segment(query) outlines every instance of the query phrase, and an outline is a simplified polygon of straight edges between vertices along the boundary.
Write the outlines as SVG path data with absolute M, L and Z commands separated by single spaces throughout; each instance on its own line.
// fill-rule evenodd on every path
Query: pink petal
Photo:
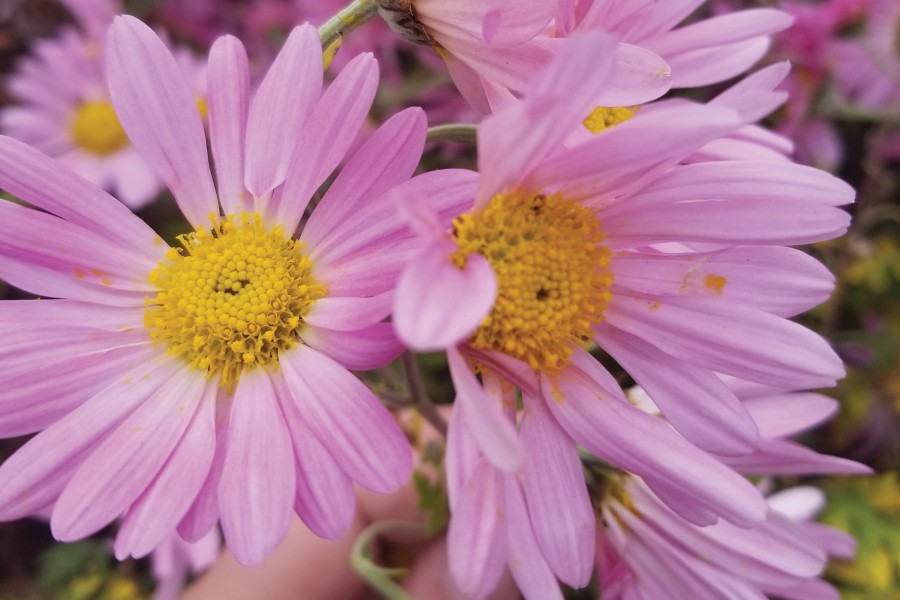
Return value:
M 204 128 L 194 97 L 175 59 L 154 32 L 140 21 L 130 16 L 118 16 L 109 31 L 107 54 L 107 66 L 111 98 L 124 129 L 135 146 L 169 187 L 186 217 L 195 226 L 206 224 L 210 214 L 218 214 L 218 203 L 210 172 Z
M 631 406 L 624 397 L 617 383 L 596 360 L 585 352 L 576 352 L 573 356 L 573 365 L 554 379 L 542 379 L 544 397 L 553 414 L 567 432 L 580 444 L 601 458 L 650 481 L 657 480 L 681 491 L 682 496 L 693 499 L 694 503 L 740 525 L 751 526 L 764 518 L 767 507 L 756 489 L 747 481 L 710 456 L 686 441 L 664 422 Z
M 514 424 L 504 412 L 499 399 L 493 397 L 485 391 L 466 362 L 455 347 L 448 347 L 447 354 L 452 379 L 457 392 L 456 401 L 461 404 L 466 426 L 479 447 L 491 463 L 508 472 L 517 472 L 522 468 L 523 462 L 522 450 Z
M 445 459 L 445 466 L 447 481 L 447 490 L 451 512 L 457 511 L 461 497 L 468 481 L 473 475 L 481 456 L 477 444 L 467 429 L 460 404 L 454 403 L 448 425 Z
M 541 0 L 521 0 L 514 2 L 499 0 L 457 0 L 451 4 L 435 0 L 419 0 L 416 5 L 416 10 L 423 22 L 434 28 L 439 37 L 449 36 L 466 40 L 472 43 L 486 43 L 496 47 L 512 46 L 529 41 L 548 26 L 553 13 L 553 5 Z
M 366 386 L 333 360 L 307 346 L 300 346 L 281 355 L 281 364 L 286 382 L 298 410 L 310 428 L 340 466 L 352 479 L 367 489 L 383 493 L 391 492 L 408 480 L 412 466 L 410 449 L 405 437 L 391 415 Z
M 349 529 L 355 515 L 355 495 L 352 481 L 319 441 L 299 414 L 286 389 L 284 394 L 278 393 L 282 399 L 282 409 L 292 437 L 297 475 L 297 485 L 294 506 L 297 513 L 306 525 L 316 534 L 326 539 L 338 539 Z
M 139 558 L 147 555 L 175 533 L 176 527 L 195 499 L 208 473 L 215 451 L 215 402 L 217 394 L 217 383 L 207 382 L 203 395 L 199 398 L 196 412 L 187 430 L 153 482 L 128 510 L 119 529 L 115 543 L 115 555 L 119 561 L 130 555 Z
M 246 566 L 257 566 L 270 554 L 286 535 L 290 524 L 295 490 L 295 473 L 290 436 L 268 373 L 260 368 L 242 372 L 235 392 L 229 421 L 228 442 L 218 493 L 218 499 L 224 536 L 228 547 L 238 562 Z
M 344 158 L 368 115 L 378 85 L 378 64 L 369 52 L 357 56 L 344 67 L 319 100 L 312 112 L 297 145 L 292 163 L 289 168 L 280 202 L 274 210 L 269 210 L 271 221 L 284 224 L 285 231 L 293 231 L 297 226 L 313 194 Z
M 712 370 L 771 385 L 797 389 L 832 386 L 844 374 L 841 361 L 821 337 L 800 325 L 748 307 L 736 306 L 704 298 L 678 299 L 672 298 L 658 304 L 617 294 L 607 308 L 606 319 L 610 325 L 650 342 L 665 353 Z
M 365 371 L 384 367 L 402 354 L 404 347 L 396 337 L 392 324 L 379 322 L 364 329 L 341 331 L 308 326 L 302 332 L 301 337 L 306 344 L 335 361 L 348 370 Z
M 116 243 L 120 247 L 130 249 L 150 260 L 161 261 L 167 249 L 166 245 L 153 230 L 118 201 L 95 186 L 67 170 L 61 168 L 59 163 L 22 143 L 4 136 L 0 136 L 0 188 L 36 206 L 95 233 L 100 237 Z
M 873 472 L 868 466 L 848 459 L 818 453 L 803 445 L 787 440 L 763 438 L 755 452 L 749 455 L 737 457 L 722 457 L 723 461 L 737 471 L 747 475 L 766 475 L 771 476 L 788 475 L 814 475 L 819 474 L 836 475 L 869 474 Z
M 463 490 L 449 526 L 447 542 L 449 569 L 460 590 L 469 597 L 484 597 L 495 588 L 502 574 L 506 557 L 505 520 L 500 516 L 502 511 L 498 475 L 486 461 L 481 461 Z
M 637 381 L 678 431 L 701 449 L 720 455 L 738 455 L 750 453 L 758 445 L 759 433 L 756 424 L 747 410 L 728 387 L 710 371 L 696 368 L 666 354 L 637 338 L 611 328 L 604 328 L 597 338 L 603 346 Z
M 631 106 L 656 100 L 668 91 L 672 84 L 672 72 L 668 63 L 655 53 L 645 48 L 628 44 L 618 43 L 615 49 L 615 66 L 611 80 L 594 100 L 596 106 Z
M 583 587 L 588 584 L 593 570 L 596 533 L 596 520 L 587 491 L 582 465 L 574 441 L 564 432 L 543 403 L 543 399 L 525 396 L 525 407 L 520 432 L 524 454 L 524 464 L 521 475 L 521 482 L 528 506 L 528 514 L 541 552 L 557 577 L 572 587 Z
M 838 409 L 837 400 L 815 393 L 785 393 L 774 393 L 742 400 L 745 406 L 759 427 L 762 435 L 768 438 L 784 437 L 800 433 L 815 427 L 831 418 Z
M 192 419 L 200 400 L 205 380 L 190 367 L 186 366 L 168 380 L 117 427 L 83 463 L 59 497 L 51 523 L 54 536 L 63 541 L 71 541 L 91 535 L 121 515 L 150 484 L 174 449 Z
M 129 372 L 66 416 L 29 441 L 0 466 L 0 519 L 11 520 L 24 517 L 53 503 L 76 469 L 107 433 L 157 390 L 162 383 L 176 372 L 180 365 L 175 361 L 168 360 L 150 367 L 145 363 Z
M 244 154 L 250 88 L 248 58 L 243 45 L 239 40 L 231 36 L 223 36 L 216 41 L 210 50 L 208 71 L 209 89 L 209 112 L 210 144 L 215 166 L 219 198 L 226 214 L 251 211 L 253 207 L 244 186 Z
M 304 321 L 316 327 L 342 331 L 350 331 L 367 328 L 383 320 L 390 314 L 394 299 L 394 295 L 391 291 L 371 297 L 329 297 L 318 299 L 308 314 L 304 316 Z
M 318 35 L 315 28 L 308 23 L 294 28 L 256 92 L 250 106 L 246 134 L 245 187 L 257 197 L 263 197 L 285 180 L 297 143 L 314 104 L 320 97 L 323 74 L 322 53 Z
M 331 238 L 332 231 L 337 229 L 365 204 L 411 176 L 419 162 L 424 144 L 427 122 L 424 112 L 418 108 L 410 108 L 393 116 L 365 141 L 350 158 L 313 213 L 303 231 L 301 239 L 308 243 L 314 260 L 323 252 L 325 243 Z
M 394 322 L 399 336 L 411 349 L 419 351 L 435 351 L 460 343 L 474 333 L 484 318 L 490 314 L 497 296 L 497 283 L 491 264 L 482 256 L 474 253 L 467 256 L 465 265 L 461 268 L 452 262 L 450 255 L 458 249 L 452 241 L 438 238 L 423 249 L 416 260 L 407 266 L 399 280 L 395 297 Z
M 532 529 L 532 523 L 529 519 L 521 489 L 514 478 L 508 475 L 503 477 L 504 512 L 507 520 L 506 533 L 509 554 L 507 562 L 514 579 L 526 600 L 562 600 L 563 596 L 560 587 L 542 554 Z

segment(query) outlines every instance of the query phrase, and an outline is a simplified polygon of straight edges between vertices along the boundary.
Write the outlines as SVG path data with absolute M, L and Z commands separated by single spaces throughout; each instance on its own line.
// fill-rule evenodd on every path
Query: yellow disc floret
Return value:
M 492 311 L 469 341 L 476 348 L 496 350 L 528 363 L 534 369 L 553 375 L 565 367 L 577 344 L 587 342 L 591 336 L 591 325 L 601 322 L 603 311 L 609 299 L 612 276 L 607 269 L 611 253 L 602 243 L 604 236 L 592 211 L 560 196 L 516 192 L 495 196 L 481 212 L 461 215 L 454 221 L 454 232 L 459 248 L 452 257 L 455 265 L 463 267 L 470 253 L 479 253 L 490 262 L 498 281 L 498 296 Z
M 80 148 L 97 155 L 103 156 L 111 154 L 121 149 L 129 143 L 129 139 L 123 129 L 112 105 L 105 101 L 92 101 L 81 104 L 72 121 L 70 130 L 73 140 Z
M 628 120 L 634 115 L 638 107 L 596 107 L 583 122 L 584 125 L 591 133 L 598 134 L 603 131 Z
M 154 297 L 148 298 L 145 313 L 145 324 L 154 340 L 165 344 L 170 354 L 184 357 L 192 365 L 212 375 L 220 374 L 222 385 L 233 387 L 244 368 L 277 365 L 279 353 L 296 345 L 306 315 L 317 300 L 325 296 L 326 290 L 312 275 L 313 264 L 304 252 L 302 243 L 284 235 L 280 227 L 267 230 L 257 213 L 242 214 L 214 220 L 212 229 L 199 228 L 179 238 L 182 248 L 173 248 L 148 279 L 161 290 Z

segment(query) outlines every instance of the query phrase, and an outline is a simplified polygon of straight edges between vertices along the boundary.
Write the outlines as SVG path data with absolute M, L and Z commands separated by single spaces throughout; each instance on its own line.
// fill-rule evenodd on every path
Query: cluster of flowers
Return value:
M 446 446 L 449 569 L 467 597 L 485 598 L 507 568 L 529 600 L 562 598 L 559 582 L 583 588 L 597 570 L 603 598 L 837 598 L 837 592 L 819 578 L 828 556 L 852 555 L 851 538 L 810 521 L 823 498 L 811 487 L 771 495 L 746 477 L 868 471 L 863 465 L 813 452 L 788 438 L 828 419 L 836 403 L 808 390 L 832 386 L 844 374 L 841 362 L 823 338 L 789 319 L 825 300 L 834 284 L 828 269 L 793 246 L 834 238 L 847 230 L 853 189 L 823 171 L 791 161 L 792 142 L 756 124 L 785 102 L 786 62 L 757 70 L 702 104 L 668 90 L 711 85 L 743 75 L 768 51 L 771 35 L 791 25 L 790 15 L 773 9 L 738 10 L 707 19 L 689 19 L 703 0 L 381 0 L 376 9 L 393 29 L 441 58 L 463 97 L 484 117 L 477 126 L 478 168 L 416 172 L 426 139 L 427 115 L 419 107 L 402 110 L 359 141 L 378 88 L 380 66 L 371 53 L 350 55 L 326 87 L 321 34 L 310 24 L 296 26 L 258 83 L 242 41 L 228 35 L 213 42 L 207 64 L 168 47 L 149 27 L 105 1 L 65 0 L 79 24 L 36 46 L 9 87 L 24 102 L 2 114 L 0 188 L 28 204 L 0 202 L 0 278 L 45 300 L 0 301 L 0 436 L 39 433 L 0 467 L 0 519 L 16 519 L 52 509 L 51 528 L 58 540 L 80 540 L 119 519 L 115 555 L 145 557 L 173 536 L 200 541 L 220 523 L 227 547 L 242 564 L 257 565 L 281 542 L 295 513 L 322 538 L 341 537 L 354 519 L 354 485 L 385 494 L 408 482 L 412 465 L 410 445 L 389 410 L 352 372 L 382 368 L 406 350 L 446 352 L 455 392 Z M 194 230 L 168 243 L 130 211 L 154 197 L 164 183 Z M 605 366 L 610 358 L 622 366 L 640 387 L 627 395 Z M 345 22 L 374 14 L 375 6 L 365 0 Z

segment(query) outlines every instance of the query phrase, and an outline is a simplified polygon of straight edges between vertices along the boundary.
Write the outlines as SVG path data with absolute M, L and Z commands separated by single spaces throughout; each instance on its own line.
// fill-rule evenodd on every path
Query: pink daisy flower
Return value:
M 479 129 L 479 187 L 470 207 L 446 232 L 418 205 L 408 208 L 418 232 L 431 240 L 400 276 L 393 319 L 402 340 L 418 350 L 447 349 L 462 422 L 488 460 L 507 473 L 535 469 L 534 483 L 523 482 L 537 539 L 568 539 L 567 548 L 580 547 L 581 528 L 559 524 L 558 511 L 546 515 L 541 506 L 569 506 L 571 496 L 583 493 L 583 483 L 562 480 L 576 443 L 604 460 L 642 477 L 656 493 L 692 522 L 709 525 L 720 517 L 745 527 L 764 519 L 764 503 L 750 484 L 703 450 L 724 456 L 748 454 L 759 444 L 759 431 L 748 411 L 716 372 L 790 389 L 830 386 L 843 374 L 842 363 L 822 338 L 787 319 L 822 301 L 831 285 L 828 273 L 807 255 L 784 246 L 831 238 L 845 231 L 850 217 L 838 206 L 852 201 L 853 190 L 827 173 L 782 161 L 724 161 L 678 164 L 707 143 L 739 129 L 777 107 L 784 95 L 772 91 L 783 75 L 783 66 L 763 71 L 703 106 L 684 102 L 644 111 L 569 149 L 562 144 L 586 114 L 613 69 L 610 38 L 573 39 L 537 81 L 523 102 L 488 118 Z M 568 453 L 533 452 L 538 443 L 523 444 L 511 407 L 504 403 L 504 385 L 519 389 L 525 401 L 522 429 L 531 405 L 550 415 L 542 434 L 567 439 Z M 616 381 L 586 349 L 591 340 L 613 356 L 644 387 L 678 431 L 629 404 Z M 569 553 L 547 558 L 557 570 Z M 680 252 L 662 252 L 674 244 Z
M 4 108 L 0 114 L 0 128 L 5 134 L 20 140 L 57 159 L 68 168 L 100 187 L 113 193 L 130 208 L 138 210 L 153 200 L 164 184 L 128 138 L 111 103 L 104 73 L 105 32 L 115 14 L 122 11 L 119 3 L 105 0 L 93 2 L 70 0 L 66 3 L 78 19 L 81 28 L 66 27 L 55 38 L 36 41 L 32 54 L 22 59 L 16 72 L 7 81 L 8 88 L 18 103 Z M 205 65 L 184 48 L 177 52 L 179 67 L 190 83 L 197 109 L 205 113 L 206 78 Z
M 763 600 L 770 595 L 789 600 L 827 600 L 840 598 L 836 589 L 819 579 L 828 557 L 852 558 L 856 542 L 846 533 L 810 521 L 824 504 L 823 493 L 815 488 L 793 488 L 768 497 L 769 510 L 765 521 L 752 529 L 743 529 L 724 522 L 707 527 L 698 527 L 676 516 L 639 478 L 623 477 L 620 481 L 608 484 L 602 506 L 605 529 L 598 537 L 598 571 L 603 600 L 654 600 L 667 597 L 688 598 L 751 598 Z
M 440 0 L 378 0 L 379 10 L 390 26 L 411 40 L 430 45 L 444 60 L 451 76 L 462 94 L 474 108 L 486 114 L 505 102 L 510 92 L 523 93 L 527 91 L 533 78 L 559 50 L 565 41 L 550 37 L 551 21 L 554 15 L 555 3 L 542 0 L 457 0 L 451 3 Z M 614 54 L 616 67 L 603 89 L 599 89 L 593 105 L 612 106 L 643 103 L 659 97 L 669 89 L 671 81 L 668 65 L 653 52 L 627 44 L 620 44 L 609 50 Z
M 620 0 L 559 0 L 555 19 L 555 35 L 563 37 L 582 31 L 601 31 L 614 37 L 620 42 L 644 48 L 659 55 L 671 68 L 673 88 L 698 87 L 720 82 L 742 74 L 765 55 L 771 43 L 770 35 L 790 27 L 793 19 L 785 12 L 769 9 L 755 9 L 736 11 L 715 17 L 697 20 L 683 26 L 678 25 L 705 3 L 705 0 L 671 0 L 664 2 Z
M 47 212 L 0 202 L 0 277 L 20 288 L 57 300 L 11 301 L 0 303 L 0 332 L 4 333 L 0 435 L 13 436 L 42 431 L 0 467 L 0 519 L 16 519 L 56 503 L 50 525 L 60 540 L 84 538 L 121 516 L 115 555 L 145 556 L 176 528 L 186 540 L 199 540 L 220 520 L 227 545 L 242 564 L 258 564 L 281 540 L 295 511 L 317 535 L 336 538 L 349 526 L 354 514 L 354 482 L 372 491 L 390 492 L 408 479 L 412 455 L 402 432 L 372 392 L 348 371 L 382 367 L 402 351 L 386 317 L 401 263 L 420 245 L 394 213 L 393 193 L 429 198 L 438 211 L 453 215 L 472 193 L 474 178 L 469 172 L 445 171 L 410 178 L 420 158 L 427 123 L 421 109 L 409 109 L 391 118 L 353 153 L 296 238 L 293 234 L 316 190 L 344 158 L 365 118 L 377 88 L 377 66 L 371 55 L 359 55 L 323 91 L 322 54 L 317 31 L 308 24 L 295 29 L 251 100 L 246 55 L 240 41 L 227 37 L 216 42 L 210 56 L 210 141 L 217 183 L 214 187 L 203 126 L 191 91 L 168 50 L 151 30 L 132 17 L 119 17 L 109 31 L 109 79 L 113 103 L 130 138 L 170 188 L 194 230 L 180 237 L 173 249 L 115 200 L 38 152 L 10 138 L 0 138 L 0 187 Z

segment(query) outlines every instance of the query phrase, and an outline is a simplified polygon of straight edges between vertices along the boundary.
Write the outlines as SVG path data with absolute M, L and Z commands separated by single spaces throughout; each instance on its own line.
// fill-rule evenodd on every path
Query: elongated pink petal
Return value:
M 759 431 L 751 415 L 728 387 L 710 371 L 687 365 L 637 338 L 611 328 L 605 328 L 599 336 L 605 349 L 635 378 L 676 429 L 697 446 L 712 453 L 724 455 L 738 455 L 750 453 L 759 442 Z
M 391 323 L 380 322 L 365 328 L 349 331 L 333 330 L 309 326 L 302 331 L 301 337 L 306 344 L 332 359 L 348 370 L 357 371 L 365 371 L 380 368 L 388 364 L 398 357 L 404 350 L 403 345 L 397 338 Z
M 297 476 L 294 508 L 305 524 L 316 534 L 326 539 L 337 539 L 345 533 L 352 523 L 355 513 L 355 495 L 352 481 L 319 441 L 300 415 L 290 393 L 286 391 L 279 393 L 282 408 L 292 438 Z
M 285 231 L 293 231 L 297 226 L 313 194 L 344 158 L 367 116 L 376 92 L 378 81 L 378 65 L 371 53 L 365 53 L 357 56 L 343 69 L 315 105 L 296 148 L 292 163 L 289 168 L 282 195 L 277 207 L 268 211 L 272 222 L 283 223 Z
M 783 475 L 848 474 L 872 474 L 872 469 L 866 465 L 844 458 L 817 453 L 810 448 L 789 440 L 763 438 L 755 452 L 749 455 L 736 457 L 722 457 L 723 462 L 739 472 L 748 475 L 759 475 L 776 476 Z
M 468 254 L 464 267 L 457 266 L 450 257 L 458 248 L 452 241 L 439 239 L 424 247 L 417 259 L 407 266 L 399 280 L 395 297 L 394 322 L 399 336 L 411 349 L 419 351 L 434 351 L 458 344 L 474 333 L 482 321 L 492 310 L 497 294 L 497 281 L 490 263 L 482 255 Z
M 761 433 L 764 437 L 775 438 L 798 434 L 814 427 L 828 420 L 838 409 L 837 401 L 824 395 L 813 393 L 774 393 L 742 400 L 744 404 L 759 427 Z
M 651 50 L 665 56 L 669 54 L 713 47 L 771 34 L 789 27 L 793 21 L 792 17 L 785 12 L 769 9 L 756 9 L 752 10 L 737 11 L 700 21 L 691 25 L 674 29 L 647 42 L 646 46 Z
M 19 141 L 0 135 L 0 188 L 34 205 L 69 221 L 150 259 L 157 261 L 163 259 L 167 246 L 155 232 L 123 205 L 108 194 L 69 171 L 60 167 L 59 163 Z
M 507 552 L 505 535 L 506 523 L 501 516 L 502 491 L 499 486 L 498 475 L 486 461 L 481 461 L 461 492 L 457 508 L 450 522 L 447 540 L 448 558 L 450 571 L 459 589 L 469 597 L 484 597 L 495 588 L 502 574 Z
M 645 48 L 628 44 L 618 43 L 615 49 L 615 63 L 611 80 L 605 88 L 594 98 L 595 106 L 632 106 L 656 100 L 668 91 L 672 84 L 672 71 L 666 61 L 655 53 Z
M 218 202 L 210 171 L 205 133 L 195 99 L 175 59 L 154 32 L 140 21 L 130 16 L 121 16 L 116 18 L 110 30 L 107 51 L 107 66 L 111 98 L 123 127 L 133 143 L 171 190 L 185 216 L 195 226 L 206 224 L 210 214 L 218 214 Z
M 39 299 L 41 300 L 8 300 L 0 301 L 0 330 L 7 328 L 11 329 L 30 328 L 35 322 L 47 327 L 74 326 L 98 329 L 108 331 L 125 331 L 143 326 L 144 308 L 115 308 L 90 303 L 66 300 Z
M 152 483 L 127 511 L 117 534 L 115 544 L 115 555 L 120 561 L 129 555 L 139 558 L 149 554 L 175 532 L 176 526 L 190 507 L 207 476 L 215 451 L 215 402 L 217 394 L 217 383 L 206 382 L 206 388 L 197 400 L 197 409 L 187 429 L 166 463 Z
M 323 77 L 323 67 L 321 47 L 316 29 L 307 23 L 294 28 L 256 92 L 250 105 L 246 135 L 245 187 L 257 197 L 263 197 L 285 180 L 299 138 L 313 106 L 320 96 Z
M 528 513 L 541 553 L 558 578 L 572 587 L 583 587 L 588 584 L 593 569 L 596 534 L 596 520 L 587 491 L 584 475 L 575 443 L 562 429 L 544 405 L 543 399 L 525 396 L 525 406 L 520 433 L 524 452 L 524 463 L 521 475 L 521 484 L 527 500 Z
M 508 548 L 508 564 L 514 578 L 526 600 L 562 600 L 563 596 L 558 583 L 546 560 L 536 539 L 520 487 L 513 477 L 506 475 L 503 479 L 503 502 L 504 512 L 507 520 L 506 533 Z
M 343 331 L 350 331 L 367 328 L 383 320 L 390 314 L 394 299 L 394 292 L 386 292 L 372 297 L 327 297 L 317 300 L 309 313 L 304 316 L 304 321 L 314 326 L 329 329 Z
M 149 361 L 125 374 L 71 413 L 46 429 L 0 465 L 0 519 L 10 520 L 26 516 L 51 504 L 89 453 L 107 434 L 159 388 L 165 381 L 173 376 L 180 366 L 176 361 L 164 360 L 156 363 Z
M 300 346 L 281 355 L 282 370 L 297 409 L 316 436 L 346 473 L 362 486 L 373 491 L 385 493 L 395 490 L 409 478 L 412 466 L 410 449 L 405 437 L 391 415 L 369 389 L 354 376 L 333 360 L 307 346 Z
M 463 410 L 460 404 L 454 403 L 448 425 L 445 461 L 445 465 L 447 480 L 447 491 L 451 511 L 455 512 L 458 508 L 461 497 L 468 481 L 473 475 L 481 456 L 477 444 L 466 427 L 464 418 L 462 414 Z
M 121 515 L 150 484 L 178 443 L 196 411 L 205 381 L 190 367 L 184 366 L 118 426 L 85 461 L 61 494 L 54 511 L 51 527 L 55 536 L 64 542 L 80 539 L 97 531 Z
M 309 244 L 312 257 L 315 261 L 335 239 L 331 232 L 338 228 L 365 204 L 411 176 L 419 162 L 424 145 L 427 122 L 424 112 L 418 108 L 409 108 L 395 115 L 387 121 L 352 155 L 311 216 L 300 238 Z
M 244 154 L 250 90 L 248 58 L 243 45 L 238 39 L 231 36 L 223 36 L 216 41 L 210 50 L 208 71 L 209 89 L 209 112 L 210 144 L 215 166 L 219 199 L 226 214 L 233 214 L 242 211 L 251 211 L 253 206 L 244 186 Z
M 662 300 L 666 296 L 700 296 L 718 298 L 725 301 L 749 305 L 764 311 L 787 317 L 798 314 L 826 300 L 834 287 L 834 278 L 824 266 L 806 253 L 790 247 L 732 247 L 718 252 L 668 255 L 636 253 L 619 253 L 612 261 L 610 269 L 614 274 L 614 287 L 629 293 L 639 292 Z
M 448 347 L 447 353 L 452 379 L 457 392 L 456 401 L 462 405 L 465 425 L 488 460 L 500 469 L 509 472 L 517 472 L 522 468 L 523 462 L 522 450 L 514 424 L 505 414 L 498 398 L 494 398 L 485 391 L 464 359 L 455 347 Z
M 221 513 L 221 523 L 227 545 L 237 561 L 246 566 L 258 566 L 284 538 L 290 525 L 295 488 L 295 472 L 289 431 L 280 410 L 269 374 L 260 369 L 243 372 L 236 388 L 229 421 L 228 441 L 218 493 L 218 502 Z
M 607 308 L 606 317 L 610 325 L 643 339 L 668 354 L 718 372 L 775 386 L 797 389 L 832 386 L 844 374 L 842 363 L 824 339 L 800 325 L 755 309 L 718 302 L 714 299 L 692 298 L 688 301 L 672 298 L 659 304 L 618 294 Z
M 416 5 L 416 10 L 423 22 L 435 30 L 437 37 L 451 37 L 463 40 L 471 44 L 486 43 L 493 47 L 503 47 L 521 44 L 530 40 L 547 27 L 553 13 L 553 5 L 539 0 L 524 0 L 513 2 L 498 0 L 458 0 L 450 4 L 436 0 L 420 0 Z
M 694 503 L 742 526 L 750 526 L 763 520 L 767 508 L 758 491 L 748 482 L 715 459 L 686 441 L 664 422 L 628 404 L 616 382 L 595 359 L 585 352 L 576 352 L 572 359 L 574 365 L 554 378 L 542 378 L 544 397 L 553 414 L 563 427 L 576 441 L 594 454 L 642 477 L 647 481 L 658 480 L 680 490 L 684 497 L 693 499 Z

